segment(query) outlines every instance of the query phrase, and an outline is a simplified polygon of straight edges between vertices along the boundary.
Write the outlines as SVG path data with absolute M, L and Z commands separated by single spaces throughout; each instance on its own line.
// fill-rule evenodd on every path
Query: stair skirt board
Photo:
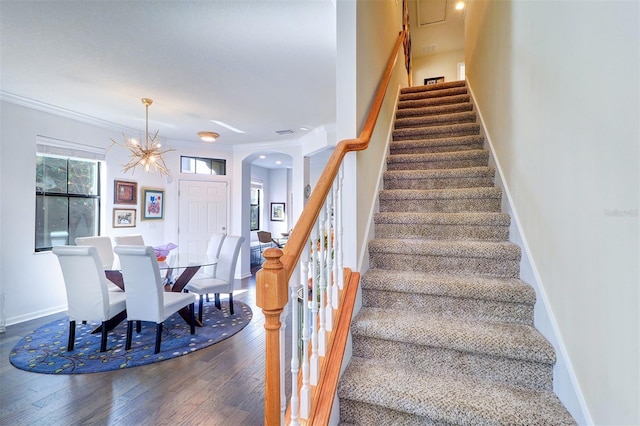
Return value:
M 509 241 L 510 215 L 501 212 L 502 190 L 495 186 L 495 170 L 489 166 L 489 156 L 465 82 L 460 81 L 402 89 L 396 113 L 396 122 L 379 199 L 379 212 L 374 215 L 375 238 L 369 242 L 369 269 L 361 278 L 362 306 L 351 325 L 353 356 L 339 382 L 338 393 L 341 425 L 365 425 L 380 424 L 409 425 L 492 424 L 577 424 L 553 392 L 553 367 L 556 361 L 555 350 L 533 325 L 536 296 L 532 287 L 520 279 L 521 248 Z

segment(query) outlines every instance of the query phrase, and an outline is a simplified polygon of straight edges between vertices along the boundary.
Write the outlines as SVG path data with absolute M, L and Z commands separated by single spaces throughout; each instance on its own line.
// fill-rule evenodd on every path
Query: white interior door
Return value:
M 217 232 L 226 233 L 227 223 L 228 184 L 224 182 L 214 182 L 181 180 L 179 190 L 179 206 L 178 251 L 181 256 L 188 255 L 187 259 L 183 258 L 179 259 L 180 263 L 201 261 L 206 252 L 207 246 L 212 233 Z

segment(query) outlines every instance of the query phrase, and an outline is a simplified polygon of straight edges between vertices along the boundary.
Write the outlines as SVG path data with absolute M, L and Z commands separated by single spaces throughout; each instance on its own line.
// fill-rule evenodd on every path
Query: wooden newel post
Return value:
M 263 253 L 266 260 L 256 277 L 256 303 L 263 311 L 265 318 L 266 342 L 265 355 L 265 413 L 264 424 L 268 426 L 280 425 L 281 418 L 280 409 L 280 365 L 279 344 L 280 316 L 288 300 L 288 282 L 287 273 L 279 259 L 284 254 L 280 248 L 269 248 Z

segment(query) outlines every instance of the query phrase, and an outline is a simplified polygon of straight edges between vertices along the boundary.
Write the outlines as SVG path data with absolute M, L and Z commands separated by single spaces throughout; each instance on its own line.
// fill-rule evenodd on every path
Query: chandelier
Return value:
M 130 151 L 129 160 L 123 167 L 123 173 L 133 169 L 134 173 L 136 167 L 140 166 L 147 172 L 153 169 L 168 177 L 170 173 L 164 161 L 162 155 L 175 149 L 162 149 L 162 145 L 158 140 L 158 131 L 151 137 L 149 131 L 148 109 L 154 100 L 147 98 L 140 99 L 146 108 L 146 126 L 145 139 L 144 143 L 139 142 L 135 139 L 124 136 L 124 144 L 111 139 L 114 144 L 124 147 Z

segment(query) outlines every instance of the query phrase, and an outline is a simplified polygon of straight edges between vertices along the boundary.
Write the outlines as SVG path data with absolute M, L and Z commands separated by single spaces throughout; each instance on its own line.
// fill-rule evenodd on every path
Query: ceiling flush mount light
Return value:
M 210 131 L 201 131 L 197 133 L 201 140 L 205 142 L 213 142 L 220 136 L 218 133 Z
M 465 4 L 464 3 L 463 1 L 460 1 L 456 3 L 455 8 L 456 10 L 460 10 L 464 9 Z
M 168 177 L 171 175 L 164 161 L 162 155 L 174 149 L 162 149 L 161 143 L 158 140 L 158 130 L 151 138 L 148 128 L 148 112 L 149 106 L 153 103 L 153 99 L 143 98 L 141 100 L 146 109 L 146 125 L 145 140 L 144 144 L 132 138 L 128 139 L 124 137 L 125 141 L 123 144 L 119 143 L 112 139 L 113 143 L 128 149 L 130 151 L 129 162 L 123 165 L 123 171 L 125 173 L 131 169 L 135 170 L 136 166 L 141 166 L 147 172 L 153 169 Z
M 219 136 L 219 134 L 215 132 L 209 131 L 201 131 L 197 133 L 201 140 L 205 142 L 214 142 Z

